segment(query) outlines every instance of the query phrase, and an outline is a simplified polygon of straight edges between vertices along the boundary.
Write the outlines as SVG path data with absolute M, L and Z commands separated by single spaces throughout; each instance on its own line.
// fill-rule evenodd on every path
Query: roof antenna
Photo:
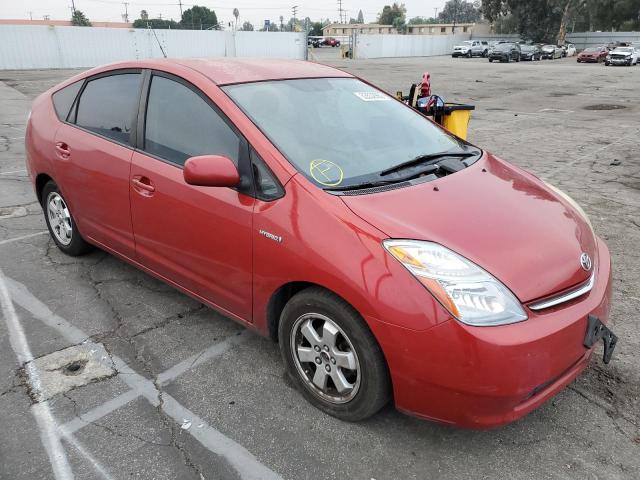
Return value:
M 167 57 L 166 53 L 159 40 L 155 31 L 155 29 L 153 29 L 150 22 L 147 22 L 147 28 L 151 30 L 152 31 L 160 49 L 162 53 L 164 58 L 168 58 Z

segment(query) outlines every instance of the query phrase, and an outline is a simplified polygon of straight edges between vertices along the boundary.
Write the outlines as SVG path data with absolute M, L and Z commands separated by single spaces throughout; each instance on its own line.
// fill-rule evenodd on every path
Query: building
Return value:
M 328 37 L 339 36 L 346 36 L 350 35 L 354 32 L 362 34 L 396 34 L 399 32 L 391 25 L 382 25 L 373 23 L 365 24 L 350 24 L 332 23 L 322 28 L 323 35 Z M 421 24 L 407 25 L 406 33 L 412 35 L 444 35 L 472 33 L 476 24 L 474 23 L 462 23 L 460 24 Z
M 71 20 L 45 20 L 11 19 L 0 19 L 0 25 L 34 25 L 57 26 L 72 26 Z M 133 28 L 133 23 L 117 22 L 111 22 L 91 21 L 92 27 L 121 28 Z

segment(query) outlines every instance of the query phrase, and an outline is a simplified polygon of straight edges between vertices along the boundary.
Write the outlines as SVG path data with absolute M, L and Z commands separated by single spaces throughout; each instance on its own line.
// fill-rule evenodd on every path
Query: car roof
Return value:
M 350 74 L 332 67 L 317 63 L 303 60 L 262 58 L 257 59 L 249 58 L 224 58 L 180 58 L 150 59 L 131 62 L 116 63 L 97 69 L 103 71 L 121 68 L 156 68 L 161 69 L 169 65 L 186 67 L 202 74 L 218 85 L 274 80 L 339 77 L 352 78 Z

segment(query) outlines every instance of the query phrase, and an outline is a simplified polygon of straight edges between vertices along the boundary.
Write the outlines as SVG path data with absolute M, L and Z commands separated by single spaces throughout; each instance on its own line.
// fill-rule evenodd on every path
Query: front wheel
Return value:
M 46 223 L 51 236 L 59 249 L 66 254 L 72 256 L 78 256 L 86 253 L 92 249 L 91 245 L 86 242 L 81 236 L 66 201 L 55 182 L 49 181 L 44 187 L 42 193 L 43 210 L 44 210 Z
M 492 63 L 494 61 L 492 60 L 494 59 L 490 58 L 488 59 L 489 63 Z
M 319 287 L 311 287 L 296 294 L 286 305 L 281 316 L 278 333 L 281 354 L 288 374 L 309 402 L 324 412 L 346 421 L 358 421 L 370 417 L 382 408 L 390 400 L 390 379 L 385 359 L 375 338 L 358 313 L 346 302 L 332 293 Z

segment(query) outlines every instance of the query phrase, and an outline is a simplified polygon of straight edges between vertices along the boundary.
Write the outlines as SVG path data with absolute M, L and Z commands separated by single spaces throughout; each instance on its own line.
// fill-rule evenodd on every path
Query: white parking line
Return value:
M 240 344 L 249 338 L 251 334 L 245 330 L 239 335 L 231 336 L 184 360 L 157 376 L 157 383 L 161 385 L 165 385 L 190 369 L 224 353 L 229 350 L 232 346 Z M 139 397 L 142 393 L 137 390 L 128 390 L 120 395 L 76 417 L 60 427 L 66 433 L 73 433 L 84 427 L 92 422 L 96 421 Z
M 23 240 L 41 235 L 50 233 L 46 230 L 44 231 L 43 231 L 18 237 L 2 240 L 0 241 L 0 245 L 3 245 Z
M 27 171 L 25 170 L 16 170 L 18 171 L 0 172 L 0 175 L 10 175 L 23 174 L 27 174 Z
M 27 376 L 30 387 L 36 392 L 40 390 L 40 383 L 37 371 L 31 362 L 33 357 L 25 334 L 16 312 L 4 279 L 4 274 L 0 268 L 0 302 L 9 333 L 9 340 L 21 366 L 26 364 L 32 368 L 26 367 Z M 42 442 L 50 461 L 55 478 L 59 480 L 73 479 L 73 473 L 57 431 L 57 425 L 47 402 L 42 402 L 33 406 L 31 411 L 39 427 Z
M 155 384 L 132 369 L 119 357 L 112 355 L 112 359 L 120 377 L 131 389 L 139 392 L 154 406 L 161 405 L 163 411 L 177 423 L 181 424 L 184 418 L 188 418 L 194 423 L 203 426 L 199 428 L 192 428 L 186 431 L 212 452 L 226 459 L 243 480 L 281 480 L 280 476 L 258 461 L 258 459 L 242 446 L 208 424 L 194 413 L 182 405 L 170 395 L 157 389 Z M 7 277 L 7 285 L 15 302 L 45 324 L 58 332 L 69 341 L 75 344 L 84 342 L 88 338 L 86 334 L 63 318 L 55 314 L 43 303 L 39 300 L 22 284 Z

